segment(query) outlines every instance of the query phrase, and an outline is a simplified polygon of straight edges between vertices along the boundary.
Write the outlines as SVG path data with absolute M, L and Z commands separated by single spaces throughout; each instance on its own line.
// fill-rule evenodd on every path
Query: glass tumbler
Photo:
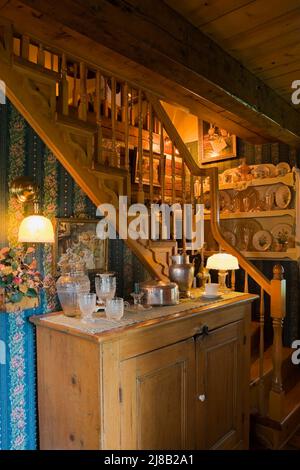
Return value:
M 92 321 L 93 322 L 94 320 L 92 316 L 96 309 L 96 294 L 92 293 L 88 293 L 90 294 L 80 294 L 79 297 L 79 304 L 80 310 L 82 314 L 82 322 L 87 323 Z
M 108 299 L 107 298 L 105 311 L 106 313 L 106 317 L 111 320 L 119 320 L 123 317 L 124 313 L 124 308 L 125 306 L 129 306 L 128 302 L 124 302 L 123 298 L 118 298 Z
M 95 285 L 97 296 L 100 302 L 104 303 L 105 304 L 107 300 L 114 298 L 116 291 L 116 277 L 108 273 L 104 273 L 104 274 L 97 275 L 95 279 Z

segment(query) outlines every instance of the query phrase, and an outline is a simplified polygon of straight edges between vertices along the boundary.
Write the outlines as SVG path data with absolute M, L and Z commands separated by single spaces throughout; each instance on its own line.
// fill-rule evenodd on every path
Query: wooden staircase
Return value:
M 140 202 L 149 205 L 154 202 L 172 204 L 190 202 L 195 210 L 196 204 L 203 203 L 204 186 L 210 188 L 211 200 L 211 233 L 222 249 L 236 256 L 244 273 L 244 291 L 248 293 L 249 277 L 253 279 L 260 288 L 260 308 L 259 319 L 252 322 L 252 361 L 250 375 L 251 410 L 256 433 L 260 440 L 272 448 L 281 448 L 300 423 L 300 384 L 299 369 L 291 364 L 291 350 L 282 346 L 282 325 L 285 315 L 285 283 L 281 266 L 275 266 L 273 280 L 269 280 L 238 251 L 223 238 L 219 223 L 218 172 L 216 168 L 200 168 L 191 155 L 171 121 L 159 98 L 76 57 L 76 51 L 70 56 L 36 39 L 17 33 L 12 25 L 0 19 L 0 79 L 6 83 L 8 97 L 97 207 L 105 202 L 113 204 L 118 215 L 119 196 L 126 195 L 129 203 Z M 176 234 L 173 226 L 168 238 L 163 237 L 164 229 L 160 219 L 160 236 L 158 240 L 126 240 L 129 246 L 154 276 L 159 279 L 167 279 L 170 259 L 176 248 Z M 266 337 L 265 324 L 268 313 L 272 322 L 273 338 Z M 265 312 L 264 295 L 270 296 L 270 312 Z M 183 236 L 182 251 L 188 250 L 188 240 Z M 147 175 L 143 162 L 145 158 L 148 163 Z M 230 283 L 234 287 L 234 271 Z

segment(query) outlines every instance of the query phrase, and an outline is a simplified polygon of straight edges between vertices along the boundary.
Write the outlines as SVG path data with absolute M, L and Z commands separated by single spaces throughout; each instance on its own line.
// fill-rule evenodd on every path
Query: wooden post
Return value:
M 271 282 L 271 315 L 273 323 L 273 352 L 272 356 L 273 362 L 273 373 L 272 382 L 269 400 L 269 417 L 275 420 L 280 421 L 283 415 L 283 409 L 284 391 L 282 379 L 282 330 L 283 320 L 286 314 L 286 281 L 283 279 L 284 269 L 280 264 L 274 266 L 273 271 L 273 278 Z
M 84 120 L 82 121 L 87 121 L 87 108 L 88 104 L 87 99 L 87 70 L 86 65 L 84 62 L 80 62 L 80 103 L 78 113 L 79 111 L 79 119 Z
M 260 297 L 260 315 L 259 319 L 260 323 L 260 331 L 259 354 L 259 412 L 261 416 L 265 416 L 265 407 L 264 384 L 264 330 L 265 318 L 264 295 L 264 290 L 261 286 Z

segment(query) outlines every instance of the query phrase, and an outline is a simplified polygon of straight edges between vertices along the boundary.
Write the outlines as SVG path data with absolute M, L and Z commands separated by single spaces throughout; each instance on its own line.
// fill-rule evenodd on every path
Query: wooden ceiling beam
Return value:
M 300 113 L 262 81 L 250 72 L 209 38 L 202 33 L 162 1 L 154 0 L 146 0 L 142 2 L 135 0 L 62 0 L 58 3 L 42 0 L 22 0 L 22 2 L 49 18 L 114 51 L 176 83 L 197 97 L 202 97 L 240 117 L 262 131 L 262 135 L 266 135 L 275 140 L 279 140 L 296 146 L 300 146 Z

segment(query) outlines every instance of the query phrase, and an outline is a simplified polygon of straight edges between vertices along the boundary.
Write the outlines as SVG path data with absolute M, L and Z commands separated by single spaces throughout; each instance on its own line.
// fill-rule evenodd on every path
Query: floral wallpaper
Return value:
M 32 177 L 40 189 L 40 203 L 43 214 L 51 219 L 55 217 L 79 217 L 94 218 L 96 213 L 95 207 L 33 130 L 13 106 L 9 103 L 0 106 L 0 214 L 2 221 L 0 225 L 0 248 L 7 245 L 16 246 L 19 225 L 24 215 L 23 205 L 10 195 L 9 188 L 15 177 L 23 175 Z M 42 293 L 40 306 L 36 309 L 22 311 L 16 314 L 0 313 L 0 351 L 5 351 L 0 354 L 0 449 L 21 450 L 35 449 L 37 445 L 35 332 L 28 318 L 33 315 L 54 311 L 59 308 L 56 295 L 55 280 L 52 275 L 52 249 L 50 245 L 37 248 L 37 257 L 39 269 L 44 276 L 47 290 Z M 118 295 L 128 296 L 132 289 L 134 282 L 146 278 L 148 274 L 138 260 L 125 246 L 121 240 L 114 240 L 109 247 L 109 269 L 115 271 L 118 277 Z

